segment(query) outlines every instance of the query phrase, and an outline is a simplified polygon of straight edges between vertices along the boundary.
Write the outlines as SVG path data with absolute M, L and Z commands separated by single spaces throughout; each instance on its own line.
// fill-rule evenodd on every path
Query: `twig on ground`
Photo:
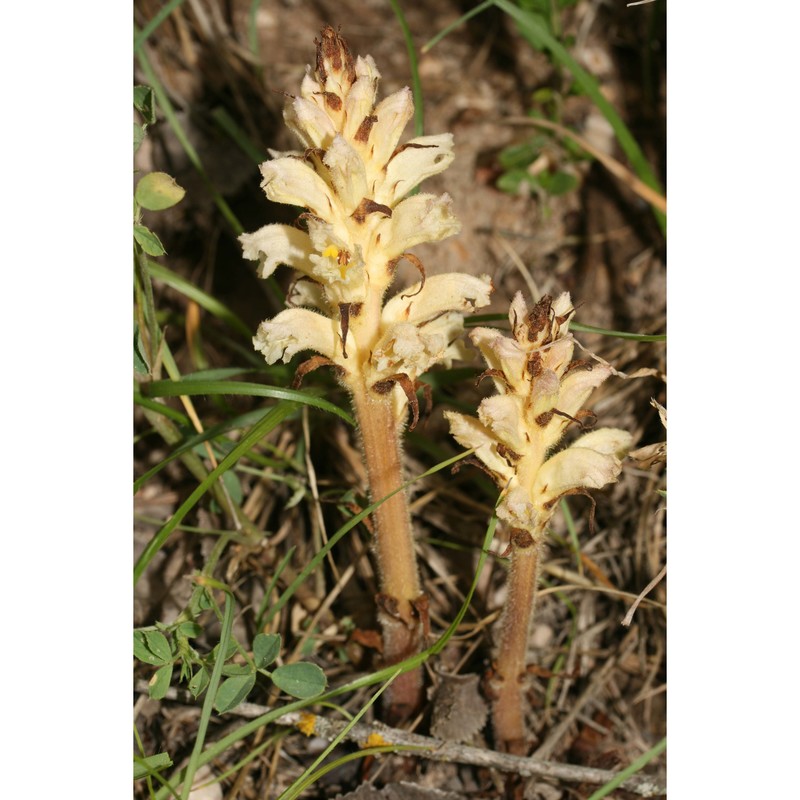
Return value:
M 516 756 L 412 733 L 377 723 L 358 723 L 346 734 L 345 739 L 362 744 L 368 741 L 374 744 L 376 735 L 382 738 L 382 743 L 393 745 L 408 745 L 425 749 L 403 754 L 421 756 L 438 761 L 464 764 L 518 774 L 524 777 L 539 776 L 571 782 L 601 785 L 613 779 L 617 773 L 613 771 L 545 761 L 536 758 Z M 292 712 L 275 719 L 275 724 L 293 727 L 303 726 L 304 732 L 313 726 L 313 734 L 329 740 L 337 737 L 347 725 L 346 721 L 333 720 L 307 712 Z M 658 776 L 637 775 L 628 779 L 618 787 L 644 797 L 654 797 L 666 794 L 666 786 Z M 256 718 L 270 711 L 268 707 L 244 702 L 228 713 L 247 718 Z M 191 703 L 195 702 L 188 691 L 169 687 L 165 699 Z M 147 693 L 147 682 L 139 681 L 136 686 L 137 691 Z
M 649 592 L 662 580 L 666 573 L 666 563 L 659 572 L 653 579 L 637 597 L 620 623 L 626 627 L 630 626 L 635 612 L 639 605 Z

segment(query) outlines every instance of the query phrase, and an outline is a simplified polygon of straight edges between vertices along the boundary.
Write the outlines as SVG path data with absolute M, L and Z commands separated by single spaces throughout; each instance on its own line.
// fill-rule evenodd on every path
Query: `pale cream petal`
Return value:
M 532 499 L 537 508 L 547 507 L 564 494 L 575 489 L 598 489 L 616 480 L 621 470 L 621 462 L 615 455 L 602 453 L 596 450 L 573 445 L 549 458 L 537 473 L 532 492 Z
M 633 437 L 629 432 L 618 428 L 601 428 L 583 435 L 574 442 L 572 447 L 591 449 L 606 455 L 613 455 L 622 459 L 631 449 L 633 442 Z
M 355 68 L 357 79 L 363 77 L 368 78 L 371 82 L 376 82 L 381 78 L 381 74 L 372 56 L 368 54 L 364 56 L 360 55 L 356 57 Z
M 553 301 L 552 312 L 555 317 L 559 317 L 568 316 L 571 320 L 572 316 L 569 312 L 573 311 L 573 306 L 569 292 L 563 292 Z M 562 335 L 566 334 L 568 326 L 568 320 L 561 324 L 560 333 Z
M 558 375 L 552 370 L 544 369 L 532 382 L 530 394 L 530 403 L 528 416 L 537 435 L 544 435 L 535 420 L 541 415 L 551 411 L 555 408 L 560 409 L 561 399 L 559 393 L 561 385 Z M 562 417 L 556 417 L 559 431 L 563 429 L 569 422 Z M 551 441 L 547 444 L 555 443 Z
M 311 350 L 334 360 L 338 335 L 335 324 L 331 319 L 309 310 L 297 308 L 283 311 L 272 319 L 261 323 L 253 340 L 254 347 L 263 354 L 270 365 L 281 359 L 285 364 L 298 352 Z
M 486 362 L 486 366 L 490 369 L 503 369 L 498 352 L 494 345 L 496 341 L 505 338 L 501 332 L 494 328 L 482 327 L 477 327 L 470 330 L 469 337 L 472 342 L 478 349 Z
M 514 296 L 509 306 L 509 320 L 514 337 L 523 345 L 527 343 L 527 326 L 525 322 L 528 314 L 527 304 L 521 291 L 517 291 Z
M 538 349 L 544 367 L 552 370 L 560 376 L 563 375 L 572 359 L 574 350 L 574 341 L 571 334 L 567 334 L 565 338 L 559 338 L 552 342 Z
M 349 140 L 353 139 L 364 119 L 372 114 L 377 96 L 377 88 L 380 75 L 371 56 L 367 56 L 364 60 L 360 56 L 356 63 L 357 78 L 347 95 L 344 102 L 345 122 L 342 133 Z
M 541 520 L 542 515 L 536 509 L 531 502 L 528 494 L 522 487 L 513 486 L 506 491 L 497 507 L 497 516 L 511 527 L 526 530 L 533 532 L 540 529 L 541 525 L 546 524 L 546 519 Z
M 330 179 L 338 198 L 342 205 L 343 215 L 350 216 L 367 194 L 367 188 L 366 175 L 363 160 L 357 151 L 342 136 L 337 135 L 328 149 L 323 160 L 329 171 Z
M 301 82 L 300 95 L 307 100 L 312 100 L 318 95 L 324 91 L 324 87 L 317 81 L 315 74 L 310 65 L 306 65 L 304 76 Z
M 478 409 L 479 419 L 500 441 L 520 456 L 524 454 L 528 446 L 523 415 L 523 398 L 513 393 L 503 395 L 493 395 L 482 400 Z
M 590 368 L 577 368 L 570 370 L 562 380 L 557 406 L 560 411 L 573 416 L 583 408 L 593 390 L 605 381 L 613 373 L 608 365 L 593 363 Z
M 238 238 L 243 248 L 243 255 L 247 259 L 261 262 L 257 273 L 260 277 L 267 278 L 282 264 L 305 273 L 309 272 L 311 265 L 309 257 L 314 251 L 311 239 L 306 233 L 288 225 L 274 224 L 265 226 L 253 233 L 244 233 Z
M 505 376 L 508 386 L 503 380 L 494 379 L 499 392 L 506 392 L 510 388 L 514 391 L 526 394 L 529 384 L 529 376 L 527 370 L 528 354 L 514 339 L 500 334 L 497 330 L 489 328 L 477 328 L 470 332 L 470 337 L 475 345 L 479 347 L 489 368 L 500 370 Z
M 460 273 L 446 273 L 428 278 L 420 291 L 420 284 L 416 284 L 391 298 L 384 307 L 381 320 L 387 325 L 396 322 L 420 322 L 448 311 L 470 312 L 489 303 L 492 289 L 491 279 L 486 275 L 478 277 Z
M 261 185 L 268 198 L 274 202 L 288 204 L 308 208 L 314 215 L 333 222 L 333 217 L 339 215 L 333 213 L 335 202 L 338 212 L 338 203 L 325 182 L 310 165 L 299 159 L 288 157 L 273 160 L 262 164 L 260 168 L 263 178 Z
M 297 307 L 315 308 L 320 310 L 327 315 L 331 316 L 331 310 L 326 298 L 325 291 L 322 285 L 313 280 L 302 279 L 294 282 L 287 293 L 286 301 L 287 305 Z
M 383 168 L 389 160 L 397 145 L 406 125 L 413 115 L 414 111 L 412 92 L 407 86 L 399 91 L 385 98 L 375 107 L 374 114 L 377 118 L 371 129 L 368 141 L 368 147 L 371 158 L 379 168 Z
M 450 432 L 459 444 L 468 449 L 475 448 L 477 458 L 492 472 L 497 475 L 503 484 L 514 476 L 514 470 L 505 459 L 497 453 L 497 440 L 490 431 L 475 418 L 450 411 L 444 411 L 444 415 L 450 426 Z
M 417 324 L 409 322 L 401 322 L 390 325 L 373 351 L 371 360 L 369 384 L 399 372 L 405 373 L 413 381 L 433 366 L 443 362 L 447 367 L 452 359 L 463 355 L 463 350 L 456 345 L 463 330 L 463 317 L 459 313 L 452 312 L 441 315 L 427 323 Z
M 296 98 L 284 108 L 284 119 L 288 127 L 295 133 L 306 148 L 327 148 L 336 134 L 336 129 L 329 115 L 313 100 L 301 96 Z
M 419 137 L 404 143 L 399 153 L 391 158 L 387 166 L 383 192 L 376 200 L 392 206 L 412 189 L 427 178 L 442 172 L 451 164 L 455 156 L 453 149 L 453 136 L 449 133 Z
M 439 197 L 431 194 L 420 194 L 403 200 L 395 207 L 391 218 L 384 218 L 377 229 L 381 237 L 381 248 L 387 260 L 395 258 L 416 245 L 425 242 L 437 241 L 458 233 L 461 228 L 460 223 L 452 212 L 452 199 L 446 194 Z

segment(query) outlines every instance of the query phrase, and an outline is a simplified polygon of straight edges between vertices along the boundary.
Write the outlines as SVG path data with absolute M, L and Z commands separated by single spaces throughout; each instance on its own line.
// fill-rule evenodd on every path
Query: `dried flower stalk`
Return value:
M 510 305 L 511 338 L 492 328 L 475 328 L 470 335 L 489 367 L 481 376 L 492 378 L 498 393 L 481 401 L 476 418 L 445 411 L 453 435 L 462 446 L 476 449 L 476 455 L 504 491 L 496 512 L 510 529 L 508 595 L 501 618 L 497 656 L 488 684 L 493 703 L 492 718 L 497 744 L 519 755 L 526 750 L 523 695 L 526 681 L 526 650 L 534 610 L 536 586 L 546 529 L 560 497 L 602 487 L 616 480 L 621 470 L 621 459 L 631 446 L 631 436 L 625 431 L 608 427 L 584 434 L 565 449 L 554 452 L 570 423 L 585 428 L 594 422 L 594 414 L 582 408 L 592 391 L 612 373 L 607 365 L 572 360 L 574 344 L 567 327 L 574 310 L 567 292 L 554 299 L 546 295 L 529 311 L 520 292 Z
M 318 354 L 298 366 L 294 385 L 318 366 L 332 366 L 350 394 L 360 432 L 373 502 L 379 500 L 403 484 L 401 434 L 410 409 L 413 427 L 418 419 L 418 377 L 435 364 L 450 365 L 453 359 L 464 357 L 463 314 L 490 302 L 491 280 L 453 272 L 426 278 L 424 266 L 409 250 L 417 244 L 444 239 L 460 231 L 448 195 L 407 194 L 426 178 L 443 171 L 454 158 L 451 133 L 419 137 L 397 144 L 414 111 L 411 93 L 407 87 L 377 103 L 378 70 L 371 56 L 353 58 L 345 41 L 328 26 L 317 43 L 315 68 L 308 68 L 299 94 L 287 103 L 283 116 L 304 147 L 303 152 L 277 153 L 261 167 L 263 189 L 271 200 L 303 207 L 306 230 L 276 223 L 240 237 L 245 257 L 260 262 L 259 275 L 267 278 L 281 263 L 301 272 L 288 301 L 291 307 L 261 324 L 253 342 L 269 363 L 288 360 L 297 352 L 310 350 Z M 416 564 L 413 533 L 405 495 L 401 491 L 374 511 L 374 551 L 379 573 L 378 617 L 383 631 L 384 661 L 394 663 L 420 651 L 427 604 Z M 420 671 L 401 676 L 393 683 L 389 702 L 394 718 L 416 709 L 422 697 Z M 420 282 L 383 302 L 399 261 L 405 257 L 420 273 Z

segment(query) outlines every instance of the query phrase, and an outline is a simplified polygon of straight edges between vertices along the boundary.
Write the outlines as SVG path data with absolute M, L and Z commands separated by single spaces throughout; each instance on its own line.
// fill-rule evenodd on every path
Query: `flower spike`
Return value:
M 510 557 L 509 592 L 502 618 L 497 660 L 489 684 L 493 697 L 493 725 L 498 742 L 512 752 L 521 753 L 525 751 L 524 720 L 520 691 L 525 679 L 525 655 L 533 611 L 540 556 L 548 525 L 560 497 L 602 487 L 617 480 L 633 438 L 628 432 L 614 428 L 603 428 L 585 433 L 563 450 L 555 451 L 570 424 L 578 423 L 584 430 L 595 416 L 583 407 L 593 390 L 612 374 L 610 366 L 572 360 L 574 345 L 568 323 L 574 311 L 568 292 L 554 299 L 546 294 L 529 311 L 521 293 L 516 294 L 510 305 L 511 338 L 492 328 L 476 328 L 469 335 L 486 360 L 487 369 L 479 378 L 491 378 L 498 393 L 481 401 L 477 418 L 446 411 L 452 434 L 463 447 L 475 449 L 475 455 L 503 491 L 496 513 L 510 528 Z
M 403 483 L 400 435 L 410 408 L 412 428 L 420 417 L 416 393 L 421 375 L 433 366 L 464 357 L 463 315 L 488 304 L 492 286 L 489 277 L 452 273 L 427 277 L 421 261 L 409 251 L 416 245 L 445 239 L 461 230 L 448 195 L 421 194 L 406 196 L 416 185 L 448 168 L 454 157 L 451 133 L 417 137 L 401 144 L 402 132 L 415 111 L 408 87 L 378 101 L 379 72 L 371 57 L 354 57 L 344 39 L 329 25 L 321 32 L 314 67 L 308 67 L 299 92 L 284 108 L 284 119 L 299 141 L 301 151 L 276 154 L 261 167 L 262 187 L 270 200 L 306 208 L 307 231 L 276 223 L 240 237 L 245 258 L 259 262 L 259 275 L 268 278 L 281 263 L 302 274 L 290 291 L 290 307 L 260 325 L 253 343 L 269 363 L 288 361 L 297 353 L 307 351 L 312 355 L 298 367 L 296 382 L 318 367 L 330 364 L 350 393 L 360 431 L 373 502 L 384 499 Z M 385 661 L 391 664 L 420 651 L 427 608 L 417 569 L 406 497 L 401 491 L 384 501 L 374 513 L 374 549 L 380 580 L 379 620 L 383 628 Z M 415 710 L 422 698 L 419 670 L 399 677 L 388 690 L 391 715 L 399 718 Z M 419 270 L 421 282 L 385 300 L 400 258 L 406 258 Z

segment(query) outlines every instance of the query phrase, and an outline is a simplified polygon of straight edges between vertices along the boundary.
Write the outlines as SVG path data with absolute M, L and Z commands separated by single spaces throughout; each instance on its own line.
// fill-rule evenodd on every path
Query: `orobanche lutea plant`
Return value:
M 510 307 L 511 338 L 492 328 L 475 328 L 469 335 L 489 366 L 481 377 L 491 377 L 498 393 L 481 401 L 477 419 L 454 412 L 445 412 L 455 439 L 466 448 L 475 448 L 475 455 L 503 490 L 496 514 L 510 530 L 508 592 L 499 626 L 500 630 L 496 659 L 488 681 L 495 738 L 499 746 L 517 754 L 525 753 L 524 700 L 527 643 L 532 622 L 539 565 L 548 524 L 561 497 L 600 488 L 618 479 L 622 460 L 633 440 L 626 431 L 607 427 L 583 434 L 567 448 L 555 451 L 570 424 L 585 428 L 594 423 L 595 415 L 582 407 L 593 390 L 613 372 L 608 365 L 573 359 L 574 341 L 567 328 L 574 310 L 568 292 L 554 300 L 546 294 L 529 312 L 521 292 L 516 295 Z
M 453 273 L 427 277 L 422 262 L 408 251 L 417 244 L 443 239 L 460 231 L 448 195 L 407 194 L 422 181 L 445 170 L 454 157 L 451 133 L 419 137 L 397 144 L 414 108 L 408 87 L 376 103 L 379 73 L 371 56 L 353 58 L 345 41 L 330 27 L 325 28 L 317 45 L 315 69 L 308 68 L 298 96 L 289 99 L 283 117 L 304 148 L 300 152 L 278 153 L 261 166 L 262 187 L 270 200 L 306 208 L 300 219 L 306 229 L 273 223 L 241 237 L 245 258 L 260 261 L 259 276 L 266 278 L 282 263 L 302 273 L 288 297 L 289 308 L 261 324 L 253 342 L 269 363 L 286 362 L 302 350 L 316 353 L 297 368 L 295 386 L 310 370 L 331 365 L 350 394 L 360 432 L 372 501 L 380 501 L 403 483 L 400 437 L 410 408 L 412 428 L 418 420 L 417 378 L 430 367 L 464 357 L 463 313 L 488 304 L 492 287 L 489 278 Z M 400 491 L 381 504 L 373 514 L 374 550 L 380 584 L 377 602 L 385 663 L 395 663 L 419 651 L 427 618 L 427 599 L 421 587 L 406 496 Z M 401 718 L 416 708 L 422 699 L 420 670 L 401 675 L 390 688 L 389 715 Z M 420 282 L 384 301 L 398 263 L 403 257 L 420 271 Z

